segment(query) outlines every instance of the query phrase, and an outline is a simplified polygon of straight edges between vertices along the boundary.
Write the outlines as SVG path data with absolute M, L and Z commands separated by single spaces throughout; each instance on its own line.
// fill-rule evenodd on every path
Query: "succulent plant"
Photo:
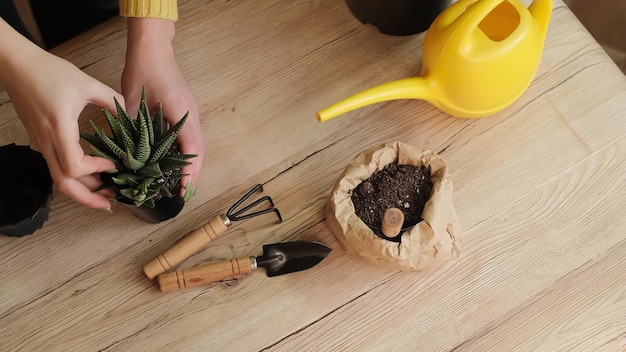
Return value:
M 115 165 L 117 169 L 109 171 L 111 182 L 105 182 L 105 186 L 113 188 L 116 194 L 116 199 L 151 208 L 155 207 L 155 201 L 164 197 L 172 197 L 171 189 L 183 175 L 181 169 L 186 165 L 191 164 L 187 160 L 196 156 L 191 154 L 181 154 L 178 150 L 176 139 L 188 116 L 187 112 L 179 122 L 170 127 L 164 119 L 162 105 L 160 105 L 153 119 L 146 103 L 145 92 L 142 91 L 139 109 L 136 119 L 132 119 L 120 105 L 118 101 L 114 99 L 117 112 L 116 119 L 107 108 L 102 109 L 113 136 L 109 136 L 91 120 L 95 134 L 81 133 L 81 137 L 89 143 L 95 155 L 111 160 Z

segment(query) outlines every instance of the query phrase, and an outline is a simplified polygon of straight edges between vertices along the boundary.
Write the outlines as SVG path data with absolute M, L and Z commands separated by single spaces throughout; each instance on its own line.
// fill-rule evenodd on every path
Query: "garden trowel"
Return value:
M 260 267 L 265 268 L 267 276 L 271 277 L 308 269 L 314 266 L 323 260 L 332 249 L 322 243 L 305 241 L 288 242 L 264 245 L 262 255 L 258 257 L 250 256 L 239 257 L 239 258 L 208 263 L 191 268 L 158 275 L 157 279 L 162 293 L 206 284 L 223 280 L 237 278 L 247 274 Z

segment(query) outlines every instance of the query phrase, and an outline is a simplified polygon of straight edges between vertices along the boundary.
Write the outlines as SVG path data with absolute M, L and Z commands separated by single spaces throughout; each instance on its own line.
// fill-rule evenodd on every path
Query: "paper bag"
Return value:
M 345 250 L 374 264 L 402 270 L 424 270 L 433 268 L 458 257 L 461 248 L 462 232 L 453 203 L 453 187 L 447 167 L 443 160 L 433 152 L 399 142 L 375 145 L 357 155 L 344 171 L 334 185 L 326 210 L 326 221 L 329 227 Z M 415 226 L 401 234 L 401 242 L 390 241 L 377 236 L 356 214 L 351 198 L 352 192 L 362 181 L 367 179 L 375 172 L 381 170 L 387 165 L 394 162 L 400 165 L 426 166 L 430 168 L 433 187 L 430 198 L 425 205 L 422 215 L 423 220 Z

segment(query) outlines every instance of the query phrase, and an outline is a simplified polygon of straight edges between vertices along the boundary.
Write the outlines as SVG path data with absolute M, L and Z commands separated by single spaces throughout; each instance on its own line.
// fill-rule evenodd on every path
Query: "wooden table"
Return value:
M 355 20 L 342 1 L 181 1 L 175 46 L 180 66 L 198 100 L 208 150 L 197 195 L 175 219 L 155 225 L 143 223 L 117 204 L 112 215 L 86 208 L 57 193 L 52 204 L 51 217 L 42 230 L 23 238 L 0 237 L 0 350 L 7 351 L 452 351 L 571 350 L 625 351 L 626 342 L 626 79 L 561 1 L 556 0 L 542 61 L 533 84 L 514 105 L 488 119 L 453 118 L 423 101 L 397 101 L 366 107 L 322 124 L 316 121 L 315 112 L 339 99 L 376 84 L 419 74 L 422 36 L 390 37 Z M 373 266 L 344 252 L 325 224 L 324 207 L 335 179 L 358 152 L 375 144 L 398 140 L 437 152 L 450 166 L 455 187 L 455 204 L 465 235 L 461 257 L 438 269 L 424 272 L 401 272 Z M 142 274 L 141 266 L 186 233 L 223 211 L 255 183 L 262 183 L 286 219 L 280 224 L 265 216 L 233 224 L 227 234 L 180 266 L 189 267 L 212 260 L 260 254 L 262 244 L 301 239 L 322 241 L 334 248 L 328 258 L 310 270 L 268 279 L 260 269 L 242 279 L 164 294 Z M 89 74 L 118 89 L 126 45 L 124 19 L 115 19 L 53 50 Z M 29 142 L 4 90 L 0 94 L 0 144 Z M 94 107 L 81 116 L 81 128 L 87 131 L 90 118 L 104 122 Z

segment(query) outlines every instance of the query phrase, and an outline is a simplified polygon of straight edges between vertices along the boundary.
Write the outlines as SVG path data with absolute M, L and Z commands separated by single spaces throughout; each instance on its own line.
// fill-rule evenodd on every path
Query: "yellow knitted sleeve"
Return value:
M 169 19 L 174 21 L 178 20 L 177 0 L 119 0 L 120 10 L 120 15 L 124 17 L 145 17 Z

